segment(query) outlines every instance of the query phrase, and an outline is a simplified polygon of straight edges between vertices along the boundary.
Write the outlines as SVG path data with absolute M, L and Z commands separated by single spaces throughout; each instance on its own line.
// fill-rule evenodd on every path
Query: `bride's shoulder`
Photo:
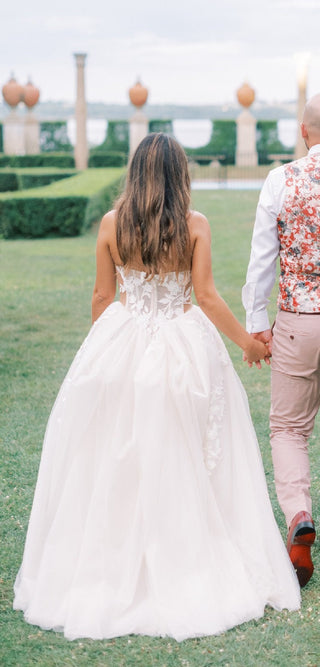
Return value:
M 116 211 L 117 210 L 113 209 L 109 211 L 102 217 L 101 224 L 105 229 L 114 227 L 116 223 Z
M 189 229 L 191 236 L 195 236 L 208 230 L 209 228 L 209 223 L 207 219 L 203 214 L 198 211 L 191 210 L 188 219 L 188 223 Z
M 208 221 L 205 215 L 204 216 L 201 212 L 194 210 L 190 210 L 188 220 L 189 224 L 198 224 L 203 225 L 208 224 Z
M 101 223 L 100 221 L 99 235 L 109 239 L 114 237 L 116 232 L 116 210 L 111 210 L 105 214 L 102 218 Z

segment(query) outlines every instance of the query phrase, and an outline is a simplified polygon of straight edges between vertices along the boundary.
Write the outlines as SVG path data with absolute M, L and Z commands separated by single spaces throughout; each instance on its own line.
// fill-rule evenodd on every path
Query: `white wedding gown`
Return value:
M 219 633 L 238 624 L 263 616 L 265 605 L 296 610 L 300 605 L 300 587 L 276 524 L 270 504 L 259 450 L 249 412 L 246 395 L 218 332 L 196 305 L 184 312 L 186 303 L 190 303 L 190 272 L 167 273 L 162 283 L 157 275 L 147 281 L 143 272 L 117 267 L 122 292 L 126 292 L 126 307 L 117 301 L 108 307 L 91 328 L 63 383 L 49 419 L 23 559 L 15 585 L 14 609 L 23 609 L 26 621 L 44 628 L 64 631 L 66 638 L 109 638 L 130 633 L 173 637 L 179 641 L 185 638 Z

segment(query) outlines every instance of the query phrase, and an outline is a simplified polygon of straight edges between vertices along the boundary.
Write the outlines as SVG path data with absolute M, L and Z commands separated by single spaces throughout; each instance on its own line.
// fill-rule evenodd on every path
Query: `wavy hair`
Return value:
M 178 142 L 164 133 L 151 133 L 144 138 L 138 146 L 130 162 L 125 190 L 116 204 L 117 234 L 117 242 L 120 258 L 125 266 L 131 266 L 140 257 L 148 275 L 161 274 L 170 264 L 180 270 L 189 266 L 190 258 L 190 240 L 187 220 L 190 204 L 190 179 L 186 154 Z

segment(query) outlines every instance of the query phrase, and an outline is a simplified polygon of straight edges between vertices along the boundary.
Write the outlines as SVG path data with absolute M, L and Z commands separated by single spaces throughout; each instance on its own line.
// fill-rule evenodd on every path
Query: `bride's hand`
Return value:
M 247 346 L 244 350 L 243 357 L 243 361 L 247 361 L 249 367 L 252 367 L 253 363 L 260 369 L 261 367 L 261 359 L 264 359 L 267 364 L 270 364 L 270 359 L 271 353 L 269 349 L 268 343 L 264 343 L 258 340 L 251 335 Z

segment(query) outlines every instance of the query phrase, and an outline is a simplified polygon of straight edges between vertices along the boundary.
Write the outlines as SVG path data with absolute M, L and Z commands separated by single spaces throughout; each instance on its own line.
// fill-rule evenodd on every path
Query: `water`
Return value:
M 297 137 L 298 123 L 296 119 L 282 119 L 278 121 L 278 135 L 279 139 L 285 146 L 289 148 L 295 146 Z
M 178 119 L 173 121 L 173 129 L 174 135 L 183 146 L 191 148 L 196 148 L 206 145 L 210 139 L 212 127 L 212 121 L 208 119 Z M 105 138 L 107 129 L 107 121 L 104 119 L 89 119 L 87 121 L 87 128 L 88 142 L 90 146 L 95 146 L 101 144 Z M 296 119 L 282 119 L 278 121 L 278 135 L 281 142 L 288 148 L 294 146 L 296 142 L 297 128 L 297 123 Z M 75 119 L 72 118 L 67 121 L 68 135 L 73 146 L 75 143 Z
M 212 121 L 207 119 L 192 119 L 188 120 L 184 119 L 178 120 L 173 120 L 173 132 L 176 139 L 184 146 L 190 148 L 197 148 L 206 145 L 210 140 L 212 129 Z
M 183 146 L 191 148 L 196 148 L 206 145 L 210 140 L 212 128 L 212 121 L 210 120 L 201 119 L 187 120 L 182 119 L 173 121 L 173 129 L 174 135 Z M 297 119 L 282 119 L 278 121 L 278 135 L 279 139 L 286 148 L 292 147 L 296 144 L 297 126 Z
M 88 118 L 87 121 L 87 139 L 90 147 L 95 146 L 101 144 L 104 140 L 106 136 L 108 122 L 104 119 L 92 119 Z M 67 120 L 67 128 L 68 136 L 70 141 L 73 146 L 75 145 L 76 135 L 76 125 L 75 118 L 71 118 Z

